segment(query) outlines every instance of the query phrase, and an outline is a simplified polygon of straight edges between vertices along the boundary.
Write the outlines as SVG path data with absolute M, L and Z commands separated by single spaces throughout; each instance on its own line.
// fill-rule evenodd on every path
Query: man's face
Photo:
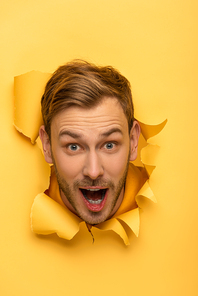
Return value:
M 129 159 L 134 160 L 134 147 L 137 146 L 137 134 L 139 127 L 136 121 L 129 136 L 128 122 L 120 104 L 115 98 L 104 98 L 98 106 L 88 109 L 75 106 L 60 112 L 53 118 L 51 126 L 51 143 L 46 140 L 48 136 L 42 136 L 42 131 L 40 133 L 44 148 L 45 157 L 47 162 L 53 162 L 60 189 L 61 197 L 66 206 L 85 221 L 90 224 L 98 224 L 110 218 L 118 209 L 123 199 L 124 193 L 124 186 L 128 167 Z

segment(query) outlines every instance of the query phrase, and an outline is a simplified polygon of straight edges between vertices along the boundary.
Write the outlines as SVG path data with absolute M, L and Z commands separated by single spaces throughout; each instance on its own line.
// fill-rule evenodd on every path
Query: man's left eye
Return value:
M 108 149 L 109 150 L 114 148 L 115 144 L 110 142 L 111 143 L 106 143 L 105 145 L 106 149 Z

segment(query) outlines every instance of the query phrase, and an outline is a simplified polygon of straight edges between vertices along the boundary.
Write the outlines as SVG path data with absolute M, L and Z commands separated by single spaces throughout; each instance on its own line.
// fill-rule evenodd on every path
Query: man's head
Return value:
M 51 132 L 51 121 L 56 114 L 65 109 L 72 106 L 78 106 L 86 109 L 98 105 L 104 97 L 108 97 L 117 98 L 127 119 L 130 131 L 134 118 L 134 111 L 130 86 L 129 81 L 122 75 L 112 67 L 99 67 L 93 64 L 78 60 L 59 67 L 48 82 L 46 86 L 44 94 L 41 101 L 42 111 L 45 129 L 50 138 Z
M 45 92 L 42 98 L 42 111 L 44 123 L 40 130 L 40 135 L 43 145 L 44 153 L 46 161 L 54 164 L 57 179 L 60 189 L 61 197 L 66 206 L 88 223 L 93 224 L 97 224 L 104 221 L 112 216 L 118 209 L 123 199 L 124 193 L 124 186 L 126 178 L 129 160 L 134 160 L 137 155 L 137 148 L 140 131 L 139 123 L 133 119 L 133 106 L 129 81 L 117 71 L 110 67 L 99 67 L 85 62 L 75 61 L 59 68 L 53 75 L 46 86 Z

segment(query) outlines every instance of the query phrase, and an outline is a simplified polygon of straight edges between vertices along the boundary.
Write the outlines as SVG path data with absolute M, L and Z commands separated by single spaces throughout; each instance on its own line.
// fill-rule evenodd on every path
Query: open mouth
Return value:
M 84 198 L 85 203 L 87 206 L 91 211 L 100 211 L 104 206 L 106 200 L 106 196 L 107 188 L 103 189 L 92 188 L 86 189 L 80 188 L 80 192 L 81 191 Z
M 82 193 L 86 200 L 92 204 L 100 204 L 103 200 L 105 196 L 105 194 L 107 189 L 81 189 Z

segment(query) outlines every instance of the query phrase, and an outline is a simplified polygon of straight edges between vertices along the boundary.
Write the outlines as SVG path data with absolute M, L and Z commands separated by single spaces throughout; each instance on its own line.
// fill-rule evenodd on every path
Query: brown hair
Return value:
M 75 106 L 76 105 L 85 108 L 90 108 L 99 104 L 104 97 L 113 97 L 117 98 L 121 105 L 128 121 L 129 132 L 132 126 L 134 118 L 134 113 L 131 90 L 129 81 L 116 70 L 112 67 L 109 66 L 105 67 L 99 66 L 80 60 L 76 60 L 59 67 L 54 73 L 46 85 L 44 93 L 41 100 L 42 114 L 46 132 L 50 138 L 51 122 L 54 116 L 59 112 L 71 106 Z

